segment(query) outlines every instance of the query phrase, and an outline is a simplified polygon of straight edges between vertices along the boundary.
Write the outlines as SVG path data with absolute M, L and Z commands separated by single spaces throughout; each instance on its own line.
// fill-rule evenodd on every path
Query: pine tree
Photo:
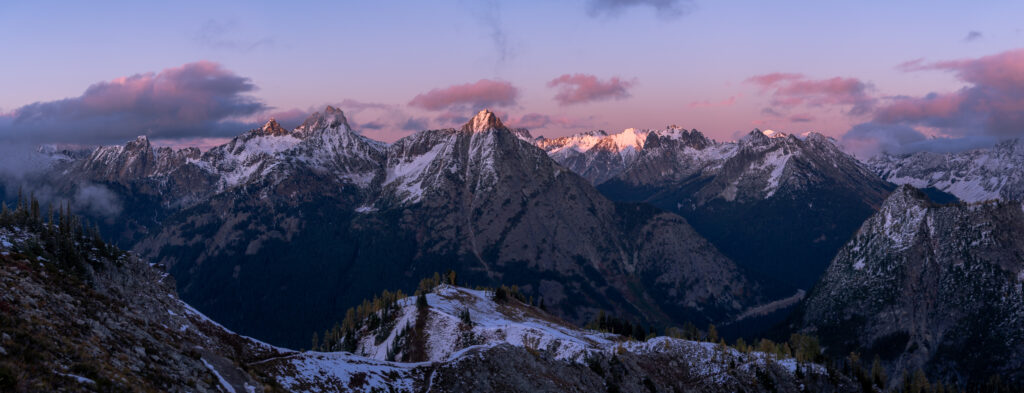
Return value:
M 706 341 L 711 342 L 717 342 L 719 338 L 718 334 L 717 329 L 714 324 L 709 324 L 708 327 Z

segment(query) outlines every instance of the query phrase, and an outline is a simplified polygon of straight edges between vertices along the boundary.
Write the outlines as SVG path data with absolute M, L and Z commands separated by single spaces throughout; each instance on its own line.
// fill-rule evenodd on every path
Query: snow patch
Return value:
M 216 370 L 216 368 L 205 359 L 201 358 L 202 363 L 214 374 L 218 381 L 221 387 L 228 393 L 237 393 L 233 386 Z

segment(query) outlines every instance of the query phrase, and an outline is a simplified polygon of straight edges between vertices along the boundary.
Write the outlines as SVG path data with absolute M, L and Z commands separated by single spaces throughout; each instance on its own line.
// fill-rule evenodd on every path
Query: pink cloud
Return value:
M 870 151 L 910 152 L 923 150 L 936 151 L 954 151 L 991 144 L 1000 139 L 1024 136 L 1024 48 L 972 59 L 933 62 L 917 59 L 900 64 L 897 68 L 906 72 L 937 71 L 951 72 L 968 86 L 952 92 L 932 93 L 918 97 L 896 97 L 875 110 L 873 121 L 856 125 L 843 138 L 845 142 L 858 143 L 861 148 Z M 938 138 L 926 138 L 921 129 Z
M 435 89 L 418 95 L 411 100 L 408 105 L 432 111 L 436 111 L 453 109 L 467 111 L 498 106 L 510 106 L 515 105 L 519 92 L 510 82 L 482 79 L 476 82 Z
M 903 63 L 898 68 L 907 72 L 927 70 L 938 70 L 954 72 L 960 80 L 977 85 L 987 86 L 996 88 L 1001 87 L 1013 88 L 1024 85 L 1024 49 L 1017 49 L 975 59 L 966 59 L 926 63 L 921 59 Z
M 855 78 L 836 77 L 816 80 L 806 78 L 803 74 L 787 73 L 771 73 L 748 78 L 746 82 L 762 86 L 762 92 L 771 91 L 771 111 L 777 113 L 783 112 L 784 110 L 802 106 L 811 107 L 840 106 L 849 107 L 848 115 L 863 115 L 870 112 L 876 101 L 869 93 L 870 85 Z
M 729 98 L 717 102 L 713 102 L 709 100 L 695 101 L 690 102 L 688 105 L 691 108 L 704 108 L 727 107 L 732 106 L 736 102 L 739 97 L 742 97 L 742 93 L 737 95 L 728 97 Z
M 630 97 L 628 89 L 635 85 L 635 81 L 624 81 L 617 77 L 613 77 L 607 81 L 601 81 L 594 75 L 576 73 L 578 74 L 564 74 L 548 82 L 547 87 L 558 87 L 559 91 L 554 98 L 560 105 L 570 105 L 612 99 L 620 100 Z
M 770 87 L 780 82 L 791 80 L 803 79 L 805 75 L 794 73 L 770 73 L 768 74 L 758 75 L 748 78 L 746 82 L 760 85 L 765 88 Z
M 960 80 L 971 85 L 954 92 L 929 94 L 922 97 L 902 97 L 877 110 L 875 122 L 923 126 L 937 129 L 946 135 L 957 136 L 984 134 L 1003 137 L 1021 135 L 1024 131 L 1024 48 L 973 59 L 966 59 L 928 63 L 920 59 L 900 64 L 899 69 L 908 72 L 915 72 L 933 70 L 951 72 Z

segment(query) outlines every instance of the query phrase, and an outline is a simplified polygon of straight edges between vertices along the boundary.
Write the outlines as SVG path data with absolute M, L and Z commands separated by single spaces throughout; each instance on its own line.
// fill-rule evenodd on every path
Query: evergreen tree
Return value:
M 707 332 L 706 341 L 711 342 L 717 342 L 719 338 L 718 332 L 717 329 L 714 324 L 710 324 L 709 323 Z

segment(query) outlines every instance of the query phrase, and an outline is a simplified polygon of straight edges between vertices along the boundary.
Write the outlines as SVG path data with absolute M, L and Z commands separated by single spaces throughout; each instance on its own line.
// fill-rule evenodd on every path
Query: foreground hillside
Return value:
M 0 218 L 0 268 L 0 365 L 0 391 L 171 391 L 175 392 L 264 391 L 276 385 L 272 377 L 246 368 L 244 364 L 277 356 L 286 351 L 231 333 L 179 300 L 175 294 L 173 278 L 129 254 L 110 246 L 62 214 L 58 224 L 44 224 L 24 209 Z
M 45 224 L 26 208 L 0 216 L 0 368 L 0 390 L 24 392 L 49 391 L 289 392 L 380 391 L 413 392 L 501 391 L 505 392 L 568 391 L 700 391 L 704 392 L 751 391 L 856 391 L 846 376 L 780 352 L 763 353 L 729 348 L 724 345 L 661 337 L 638 341 L 616 335 L 574 328 L 539 309 L 491 292 L 441 285 L 419 298 L 396 298 L 386 309 L 372 312 L 379 323 L 374 331 L 362 321 L 351 337 L 359 339 L 354 352 L 300 352 L 274 347 L 228 331 L 179 300 L 173 293 L 173 278 L 133 256 L 105 244 L 91 231 L 82 230 L 74 219 L 59 219 L 57 224 Z M 318 347 L 326 350 L 347 340 L 333 336 Z
M 1019 202 L 940 205 L 933 203 L 921 192 L 909 186 L 902 186 L 889 197 L 880 211 L 864 223 L 856 235 L 839 253 L 820 282 L 808 296 L 799 323 L 806 332 L 818 335 L 834 354 L 843 354 L 858 350 L 866 358 L 877 356 L 891 371 L 923 369 L 930 375 L 950 382 L 979 384 L 994 376 L 1019 383 L 1024 380 L 1024 239 L 1020 235 L 1024 229 L 1024 212 Z

